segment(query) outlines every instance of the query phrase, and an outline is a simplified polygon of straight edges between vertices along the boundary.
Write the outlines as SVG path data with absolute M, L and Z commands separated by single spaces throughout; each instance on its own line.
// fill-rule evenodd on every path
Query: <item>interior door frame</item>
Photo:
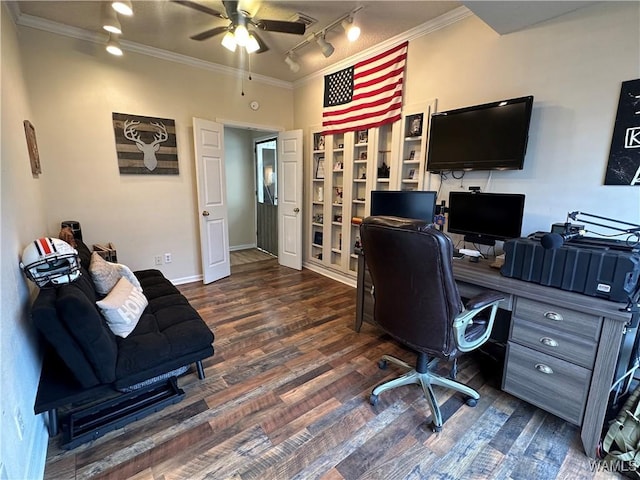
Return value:
M 228 127 L 255 131 L 259 133 L 264 133 L 264 135 L 273 135 L 277 138 L 280 133 L 286 131 L 285 127 L 281 125 L 272 125 L 260 124 L 245 122 L 223 118 L 216 118 L 214 121 L 223 125 L 223 135 L 224 133 L 224 127 Z M 257 211 L 254 215 L 254 227 L 257 223 Z

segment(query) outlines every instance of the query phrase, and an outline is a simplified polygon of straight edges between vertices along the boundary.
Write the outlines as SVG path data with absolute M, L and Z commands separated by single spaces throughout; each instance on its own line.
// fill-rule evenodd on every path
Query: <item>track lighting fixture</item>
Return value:
M 111 34 L 107 43 L 106 48 L 107 52 L 113 55 L 118 56 L 122 56 L 123 54 L 120 44 L 118 40 L 118 36 L 114 34 Z
M 294 58 L 293 54 L 291 52 L 290 54 L 286 56 L 284 61 L 289 67 L 291 71 L 295 73 L 299 71 L 300 67 L 300 65 Z
M 330 57 L 333 53 L 335 49 L 333 45 L 330 43 L 326 41 L 324 33 L 322 36 L 317 36 L 316 41 L 320 47 L 323 54 L 326 58 Z
M 342 26 L 346 33 L 347 37 L 350 42 L 354 42 L 359 38 L 361 31 L 359 27 L 355 24 L 353 16 L 350 17 L 342 21 Z
M 286 52 L 284 61 L 294 73 L 300 70 L 300 65 L 296 59 L 295 52 L 307 45 L 316 42 L 320 48 L 324 57 L 328 58 L 332 55 L 335 49 L 333 45 L 326 40 L 326 33 L 341 26 L 346 31 L 349 41 L 356 41 L 360 34 L 360 28 L 354 22 L 354 15 L 365 7 L 359 6 L 348 13 L 341 16 L 318 32 L 312 33 L 304 40 Z
M 132 5 L 130 0 L 120 0 L 111 2 L 112 7 L 115 11 L 124 15 L 129 16 L 133 15 Z
M 106 8 L 104 14 L 103 29 L 110 33 L 120 35 L 122 32 L 121 25 L 115 10 L 110 8 Z

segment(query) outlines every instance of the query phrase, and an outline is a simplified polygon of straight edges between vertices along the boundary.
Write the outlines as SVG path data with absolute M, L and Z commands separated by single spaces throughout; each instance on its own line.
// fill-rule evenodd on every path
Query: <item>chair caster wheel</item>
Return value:
M 432 422 L 430 425 L 432 432 L 437 433 L 441 432 L 442 430 L 442 426 L 438 426 L 434 423 Z
M 378 404 L 379 400 L 379 399 L 378 395 L 371 394 L 369 399 L 369 403 L 373 406 L 375 406 Z
M 478 400 L 474 398 L 470 397 L 468 399 L 467 397 L 466 404 L 470 407 L 475 407 L 477 404 Z
M 379 369 L 383 370 L 387 369 L 388 365 L 388 364 L 387 360 L 380 360 L 379 359 L 378 364 Z

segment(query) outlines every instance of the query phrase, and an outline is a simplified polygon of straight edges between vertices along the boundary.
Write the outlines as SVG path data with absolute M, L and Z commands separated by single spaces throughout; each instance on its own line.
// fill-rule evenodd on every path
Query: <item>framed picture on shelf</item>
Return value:
M 320 133 L 316 133 L 315 135 L 314 133 L 314 150 L 324 150 L 325 142 L 324 136 Z
M 319 157 L 316 161 L 316 166 L 314 176 L 317 179 L 323 179 L 325 178 L 324 165 L 324 157 Z
M 361 144 L 362 143 L 367 143 L 368 141 L 368 130 L 362 130 L 357 132 L 357 143 Z
M 319 231 L 315 231 L 317 232 L 314 232 L 314 239 L 313 243 L 317 245 L 322 245 L 323 243 L 323 232 Z
M 342 171 L 343 169 L 343 163 L 339 161 L 337 161 L 334 165 L 334 171 Z
M 422 133 L 422 122 L 423 118 L 422 114 L 412 115 L 407 117 L 406 126 L 406 136 L 411 137 L 420 136 Z
M 360 160 L 367 160 L 367 153 L 368 152 L 364 151 L 360 153 Z
M 415 158 L 415 150 L 411 150 L 409 156 L 408 160 L 414 160 Z
M 413 168 L 409 170 L 407 179 L 414 179 L 415 177 L 415 168 L 414 170 Z

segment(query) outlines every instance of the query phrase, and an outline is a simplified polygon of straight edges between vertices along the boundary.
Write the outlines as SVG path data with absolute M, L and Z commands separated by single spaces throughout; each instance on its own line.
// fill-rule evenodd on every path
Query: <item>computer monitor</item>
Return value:
M 456 192 L 450 192 L 448 209 L 447 232 L 465 235 L 465 241 L 487 245 L 494 245 L 496 240 L 503 241 L 507 239 L 520 237 L 522 225 L 525 196 L 521 194 Z
M 433 191 L 391 191 L 375 190 L 371 192 L 371 215 L 378 215 L 402 217 L 422 220 L 429 223 L 433 223 L 435 214 L 436 206 L 437 192 Z

